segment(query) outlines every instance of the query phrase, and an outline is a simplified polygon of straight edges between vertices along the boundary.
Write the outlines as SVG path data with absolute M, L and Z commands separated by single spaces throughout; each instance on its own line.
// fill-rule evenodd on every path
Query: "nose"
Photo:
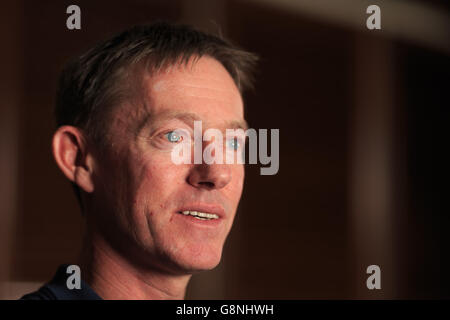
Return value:
M 207 164 L 203 163 L 194 166 L 191 171 L 188 177 L 188 183 L 197 188 L 205 189 L 209 190 L 216 189 L 222 189 L 230 182 L 232 177 L 230 165 L 224 164 Z

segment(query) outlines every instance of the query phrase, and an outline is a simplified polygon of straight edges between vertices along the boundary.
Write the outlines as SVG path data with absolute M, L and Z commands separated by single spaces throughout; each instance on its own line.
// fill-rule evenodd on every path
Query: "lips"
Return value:
M 218 219 L 219 217 L 218 215 L 214 214 L 197 211 L 193 211 L 185 210 L 186 211 L 178 212 L 179 213 L 185 215 L 193 216 L 194 217 L 201 220 L 205 220 Z
M 176 212 L 183 215 L 188 216 L 194 217 L 201 220 L 217 220 L 225 217 L 225 212 L 221 205 L 198 203 L 194 204 L 187 204 L 179 208 L 178 208 Z
M 212 215 L 216 215 L 219 219 L 225 217 L 225 211 L 222 206 L 214 204 L 200 203 L 193 203 L 191 204 L 187 204 L 177 209 L 177 212 L 181 212 L 182 213 L 186 211 L 193 212 L 200 212 Z

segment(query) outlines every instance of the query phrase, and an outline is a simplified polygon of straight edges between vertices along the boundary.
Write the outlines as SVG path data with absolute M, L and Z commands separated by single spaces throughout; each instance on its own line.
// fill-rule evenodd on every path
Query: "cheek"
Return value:
M 244 166 L 242 165 L 237 165 L 233 168 L 232 175 L 232 179 L 229 188 L 229 196 L 235 206 L 237 206 L 238 203 L 240 199 L 242 193 L 245 175 Z
M 160 235 L 165 233 L 164 232 L 173 217 L 171 213 L 173 209 L 175 197 L 183 182 L 185 170 L 182 166 L 177 166 L 167 161 L 163 158 L 154 156 L 145 159 L 140 163 L 141 169 L 134 171 L 140 176 L 135 190 L 133 208 L 133 223 L 139 231 L 137 231 L 144 242 L 161 241 Z M 148 232 L 150 227 L 150 235 Z
M 171 203 L 166 203 L 170 197 L 185 181 L 186 168 L 181 165 L 179 166 L 175 165 L 170 161 L 163 157 L 154 157 L 147 158 L 142 167 L 140 181 L 139 194 L 140 200 L 146 200 L 148 207 L 152 210 L 159 210 L 164 209 Z

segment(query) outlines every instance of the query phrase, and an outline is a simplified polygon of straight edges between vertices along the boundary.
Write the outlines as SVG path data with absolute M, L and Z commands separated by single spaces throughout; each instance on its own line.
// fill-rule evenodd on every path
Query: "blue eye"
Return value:
M 179 134 L 174 131 L 172 131 L 168 133 L 165 136 L 167 137 L 168 141 L 172 142 L 173 143 L 179 142 L 183 139 L 182 138 Z
M 229 147 L 234 150 L 238 150 L 240 146 L 240 144 L 237 138 L 233 138 L 233 139 L 228 140 L 227 144 L 228 146 Z

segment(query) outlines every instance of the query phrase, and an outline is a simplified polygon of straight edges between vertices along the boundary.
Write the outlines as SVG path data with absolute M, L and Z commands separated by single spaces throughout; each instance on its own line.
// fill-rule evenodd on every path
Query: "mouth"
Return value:
M 188 221 L 197 222 L 202 225 L 212 225 L 210 226 L 219 225 L 222 220 L 223 222 L 226 215 L 225 211 L 221 205 L 208 203 L 191 203 L 178 208 L 176 213 L 183 217 L 183 220 Z
M 179 211 L 176 213 L 181 214 L 187 216 L 191 216 L 197 219 L 202 220 L 206 220 L 206 221 L 210 220 L 214 220 L 219 219 L 219 216 L 217 214 L 213 213 L 204 212 L 198 211 L 185 210 L 183 211 Z

